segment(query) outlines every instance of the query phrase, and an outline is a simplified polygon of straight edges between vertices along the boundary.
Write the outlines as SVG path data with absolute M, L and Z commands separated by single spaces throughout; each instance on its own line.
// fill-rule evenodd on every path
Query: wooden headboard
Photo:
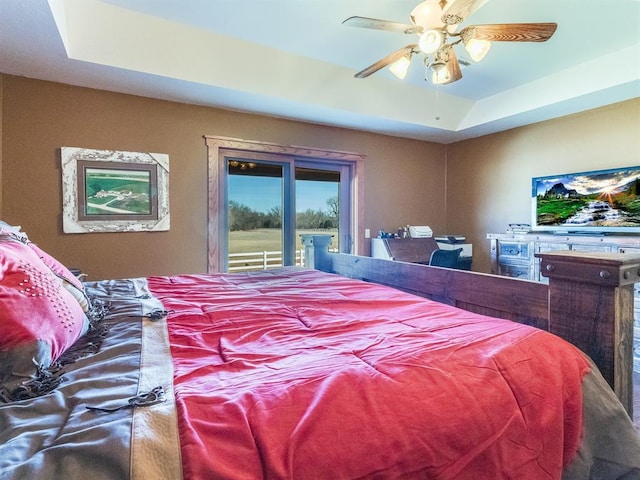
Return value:
M 329 253 L 322 241 L 318 241 L 314 251 L 314 266 L 319 270 L 382 284 L 474 312 L 527 324 L 554 333 L 575 345 L 590 356 L 614 391 L 632 418 L 633 412 L 632 366 L 633 362 L 633 283 L 640 281 L 640 254 L 614 254 L 567 251 L 536 254 L 541 260 L 541 269 L 549 280 L 547 284 L 487 274 L 345 254 Z

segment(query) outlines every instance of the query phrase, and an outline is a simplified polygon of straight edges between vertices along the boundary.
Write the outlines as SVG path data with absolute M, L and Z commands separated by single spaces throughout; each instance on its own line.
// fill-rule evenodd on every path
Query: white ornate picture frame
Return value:
M 71 147 L 61 147 L 63 208 L 63 233 L 137 232 L 144 231 L 168 231 L 170 226 L 169 203 L 169 157 L 165 154 L 90 149 Z

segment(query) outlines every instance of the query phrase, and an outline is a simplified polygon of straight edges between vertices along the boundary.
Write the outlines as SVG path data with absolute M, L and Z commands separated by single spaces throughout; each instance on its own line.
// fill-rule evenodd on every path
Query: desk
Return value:
M 426 237 L 424 238 L 373 238 L 371 246 L 371 256 L 375 258 L 379 258 L 414 263 L 428 264 L 432 252 L 437 249 L 450 249 L 463 248 L 457 269 L 471 270 L 472 251 L 471 244 L 453 244 L 436 242 L 433 237 Z
M 434 238 L 429 237 L 423 238 L 376 238 L 372 239 L 371 257 L 380 258 L 400 261 L 412 263 L 428 263 L 432 252 L 439 248 Z

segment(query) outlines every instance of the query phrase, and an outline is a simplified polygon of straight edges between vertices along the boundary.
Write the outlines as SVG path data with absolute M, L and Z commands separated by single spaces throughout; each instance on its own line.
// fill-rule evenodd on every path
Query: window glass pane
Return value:
M 228 159 L 228 209 L 227 213 L 228 223 L 228 272 L 236 271 L 257 270 L 282 265 L 283 238 L 282 234 L 283 190 L 283 169 L 282 165 L 235 159 Z
M 248 159 L 225 157 L 227 174 L 226 193 L 226 226 L 225 265 L 227 272 L 264 269 L 285 265 L 305 265 L 304 248 L 301 241 L 301 233 L 331 234 L 333 238 L 330 248 L 334 251 L 350 251 L 349 172 L 344 165 L 305 160 L 283 161 L 276 159 Z
M 302 249 L 300 235 L 305 233 L 332 234 L 334 238 L 330 248 L 338 249 L 339 237 L 338 233 L 340 204 L 339 188 L 340 184 L 340 172 L 336 171 L 297 167 L 295 171 L 296 213 L 296 249 Z

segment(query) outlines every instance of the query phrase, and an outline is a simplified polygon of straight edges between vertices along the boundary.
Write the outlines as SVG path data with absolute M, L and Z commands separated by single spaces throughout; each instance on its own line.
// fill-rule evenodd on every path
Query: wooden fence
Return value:
M 279 267 L 283 266 L 282 251 L 260 251 L 258 252 L 250 252 L 229 254 L 229 263 L 228 268 L 229 272 L 233 272 L 253 270 L 261 270 L 271 268 Z M 295 266 L 304 266 L 304 249 L 295 250 Z

